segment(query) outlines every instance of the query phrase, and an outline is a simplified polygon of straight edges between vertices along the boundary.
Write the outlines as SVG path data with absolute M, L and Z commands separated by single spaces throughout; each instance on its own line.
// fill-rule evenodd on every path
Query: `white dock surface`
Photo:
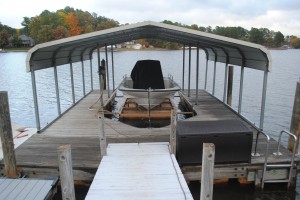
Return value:
M 128 200 L 139 199 L 159 199 L 161 200 L 174 199 L 178 200 L 183 199 L 193 199 L 191 194 L 174 155 L 171 155 L 169 151 L 169 143 L 123 143 L 119 144 L 109 144 L 107 150 L 107 156 L 104 156 L 97 171 L 85 200 L 92 200 L 101 198 L 102 200 L 111 199 L 117 200 L 124 199 Z

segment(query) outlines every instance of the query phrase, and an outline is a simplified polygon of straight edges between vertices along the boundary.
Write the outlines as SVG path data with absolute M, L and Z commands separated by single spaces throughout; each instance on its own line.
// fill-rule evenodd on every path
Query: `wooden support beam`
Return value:
M 170 131 L 170 137 L 171 153 L 175 155 L 176 155 L 176 127 L 177 119 L 176 119 L 177 117 L 176 110 L 174 109 L 171 110 L 171 114 Z
M 227 95 L 227 104 L 230 106 L 232 106 L 232 95 L 233 79 L 233 66 L 229 66 L 228 78 L 228 82 Z
M 59 147 L 58 146 L 57 152 L 58 150 L 58 160 L 59 166 L 62 195 L 63 200 L 75 200 L 75 194 L 74 183 L 72 165 L 71 150 L 71 146 L 69 145 L 64 145 Z
M 9 107 L 8 95 L 6 91 L 0 91 L 0 133 L 2 144 L 3 155 L 5 167 L 5 172 L 7 177 L 10 178 L 17 178 L 17 172 L 16 159 L 14 149 L 13 135 L 12 132 Z
M 202 164 L 201 186 L 200 195 L 200 200 L 212 200 L 213 198 L 213 192 L 214 174 L 214 170 L 215 152 L 215 148 L 214 144 L 210 143 L 203 143 L 203 147 Z
M 100 151 L 101 157 L 102 157 L 106 155 L 107 155 L 107 145 L 105 132 L 104 125 L 104 112 L 102 112 L 100 111 L 98 116 L 99 120 L 99 130 L 100 128 L 99 133 L 100 147 Z
M 290 132 L 297 136 L 296 149 L 296 154 L 298 154 L 299 141 L 300 133 L 300 81 L 298 81 L 297 84 L 296 88 L 295 95 L 294 103 L 292 116 L 290 128 Z M 294 145 L 294 140 L 291 136 L 289 139 L 288 148 L 291 151 L 293 151 Z

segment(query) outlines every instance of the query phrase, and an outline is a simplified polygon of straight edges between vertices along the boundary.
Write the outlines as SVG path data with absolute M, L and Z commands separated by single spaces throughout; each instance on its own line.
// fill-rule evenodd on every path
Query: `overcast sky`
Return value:
M 263 27 L 276 31 L 280 31 L 285 35 L 295 35 L 300 37 L 300 0 L 47 0 L 0 0 L 0 23 L 8 25 L 14 28 L 21 28 L 21 23 L 24 16 L 31 17 L 39 15 L 44 10 L 55 11 L 68 6 L 85 11 L 97 13 L 99 15 L 114 19 L 122 24 L 140 22 L 149 20 L 159 22 L 165 20 L 176 21 L 188 25 L 195 24 L 206 27 L 210 25 L 214 28 L 216 26 L 241 26 L 249 30 L 253 27 L 259 28 Z

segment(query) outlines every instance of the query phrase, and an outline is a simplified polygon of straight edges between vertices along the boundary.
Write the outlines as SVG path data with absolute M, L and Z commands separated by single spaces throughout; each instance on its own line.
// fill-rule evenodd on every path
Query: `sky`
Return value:
M 24 16 L 33 17 L 39 15 L 42 11 L 47 10 L 54 12 L 67 6 L 71 7 L 92 13 L 95 12 L 100 16 L 104 16 L 116 20 L 121 24 L 148 21 L 160 22 L 164 20 L 168 20 L 188 25 L 196 24 L 200 26 L 216 28 L 214 26 L 240 26 L 249 30 L 253 27 L 258 28 L 268 28 L 269 30 L 280 31 L 285 35 L 295 35 L 300 38 L 300 0 L 47 0 L 12 0 L 0 0 L 0 23 L 8 25 L 14 28 L 22 28 L 21 24 Z

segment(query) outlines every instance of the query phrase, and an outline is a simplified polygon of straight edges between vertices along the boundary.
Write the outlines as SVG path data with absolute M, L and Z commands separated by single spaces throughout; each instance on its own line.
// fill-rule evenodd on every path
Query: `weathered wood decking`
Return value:
M 17 165 L 25 170 L 30 176 L 37 176 L 54 175 L 58 174 L 57 151 L 57 147 L 67 144 L 71 144 L 74 175 L 74 180 L 92 180 L 95 173 L 100 162 L 100 151 L 98 135 L 98 126 L 97 111 L 87 110 L 99 97 L 99 92 L 94 92 L 90 94 L 58 120 L 49 127 L 41 134 L 36 134 L 23 144 L 16 150 Z M 105 129 L 108 143 L 120 143 L 133 142 L 137 143 L 146 142 L 169 142 L 170 127 L 158 128 L 136 128 L 122 123 L 118 121 L 105 118 Z M 234 119 L 241 119 L 236 114 L 210 95 L 204 91 L 200 91 L 199 100 L 199 104 L 194 106 L 197 115 L 186 120 L 211 120 Z M 215 168 L 229 168 L 230 176 L 241 177 L 246 177 L 250 169 L 262 169 L 264 161 L 264 156 L 265 138 L 261 137 L 259 141 L 258 152 L 263 155 L 259 157 L 252 157 L 251 164 L 245 163 L 230 165 L 216 165 Z M 290 162 L 290 153 L 285 149 L 282 150 L 283 155 L 275 157 L 271 154 L 275 151 L 277 144 L 273 139 L 270 145 L 270 162 L 277 163 Z M 193 105 L 195 100 L 195 91 L 191 90 L 191 95 L 188 99 Z M 183 171 L 187 173 L 190 169 L 184 168 Z M 221 171 L 217 177 L 222 177 Z M 234 174 L 230 170 L 235 168 Z M 295 162 L 300 162 L 298 157 Z M 187 175 L 186 176 L 192 180 L 191 176 Z M 1 161 L 1 166 L 3 169 L 3 164 Z M 193 170 L 198 168 L 193 166 Z M 253 142 L 255 145 L 255 136 Z M 249 124 L 248 126 L 254 130 Z M 223 173 L 225 177 L 227 173 Z

